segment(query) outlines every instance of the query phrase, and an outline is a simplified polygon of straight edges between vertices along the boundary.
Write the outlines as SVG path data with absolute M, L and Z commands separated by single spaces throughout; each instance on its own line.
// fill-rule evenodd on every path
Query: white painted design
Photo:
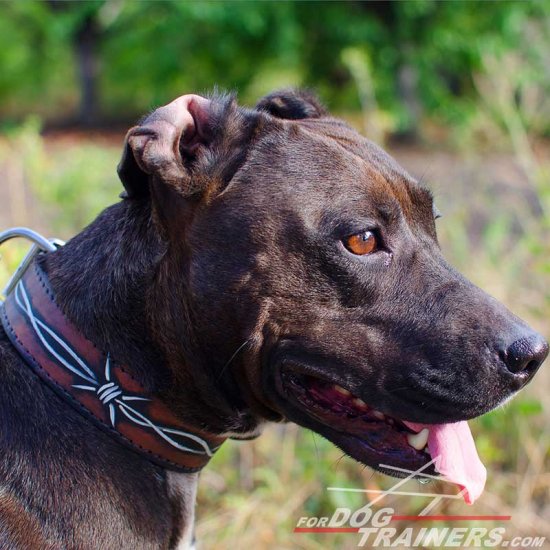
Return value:
M 97 383 L 95 375 L 70 347 L 46 325 L 41 321 L 34 317 L 28 296 L 21 280 L 17 285 L 15 293 L 16 301 L 19 306 L 28 317 L 35 331 L 43 345 L 61 364 L 77 375 L 92 383 Z M 42 329 L 46 332 L 72 356 L 84 371 L 83 372 L 73 365 L 68 362 L 55 351 L 51 347 L 46 340 Z
M 176 449 L 194 454 L 213 455 L 217 448 L 212 449 L 206 441 L 197 435 L 172 428 L 156 425 L 146 416 L 127 403 L 131 401 L 151 401 L 145 397 L 130 395 L 124 395 L 122 390 L 111 378 L 111 364 L 110 355 L 107 353 L 104 372 L 104 380 L 99 380 L 97 375 L 71 347 L 67 342 L 66 342 L 41 320 L 35 317 L 29 297 L 22 281 L 17 284 L 15 291 L 15 299 L 18 306 L 29 320 L 36 334 L 44 347 L 59 363 L 88 384 L 74 384 L 74 388 L 95 393 L 102 404 L 108 408 L 111 425 L 116 428 L 116 418 L 117 412 L 121 413 L 129 420 L 135 424 L 153 431 L 160 437 Z M 197 449 L 183 445 L 174 438 L 175 437 L 193 441 L 199 445 L 202 449 Z M 69 357 L 64 357 L 48 343 L 48 336 L 52 339 L 65 351 Z M 70 362 L 69 356 L 74 362 Z

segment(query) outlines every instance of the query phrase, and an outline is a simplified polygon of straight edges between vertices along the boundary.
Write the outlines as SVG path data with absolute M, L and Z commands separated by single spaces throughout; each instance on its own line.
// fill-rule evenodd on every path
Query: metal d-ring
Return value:
M 59 239 L 48 239 L 36 232 L 30 229 L 22 227 L 16 227 L 0 232 L 0 246 L 5 242 L 14 238 L 25 238 L 33 243 L 30 249 L 11 277 L 2 293 L 4 297 L 11 293 L 37 254 L 41 252 L 53 252 L 66 243 Z

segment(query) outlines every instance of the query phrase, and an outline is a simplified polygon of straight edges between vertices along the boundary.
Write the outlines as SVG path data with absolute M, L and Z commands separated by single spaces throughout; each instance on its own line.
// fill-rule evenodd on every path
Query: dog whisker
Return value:
M 225 371 L 237 356 L 242 349 L 247 345 L 250 343 L 250 339 L 247 339 L 240 345 L 227 362 L 220 371 L 217 381 L 221 378 Z
M 333 464 L 335 474 L 337 472 L 341 462 L 344 457 L 345 459 L 346 454 L 344 452 Z
M 311 431 L 308 432 L 311 434 L 312 438 L 315 448 L 315 450 L 317 462 L 320 462 L 319 452 L 318 447 L 316 442 L 315 433 Z

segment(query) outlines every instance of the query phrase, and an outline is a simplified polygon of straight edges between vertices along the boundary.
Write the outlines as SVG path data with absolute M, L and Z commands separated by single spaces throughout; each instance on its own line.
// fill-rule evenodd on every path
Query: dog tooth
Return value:
M 362 399 L 358 398 L 356 398 L 353 400 L 353 404 L 358 408 L 365 410 L 369 407 L 367 405 Z
M 381 412 L 376 410 L 373 410 L 372 413 L 372 415 L 376 418 L 380 420 L 384 420 L 385 419 L 385 415 Z
M 425 448 L 428 442 L 429 430 L 428 428 L 423 428 L 419 433 L 415 434 L 407 434 L 407 438 L 409 445 L 419 451 Z
M 344 388 L 340 386 L 335 384 L 334 386 L 333 384 L 333 389 L 342 395 L 347 397 L 348 396 L 352 395 L 351 394 L 349 391 Z

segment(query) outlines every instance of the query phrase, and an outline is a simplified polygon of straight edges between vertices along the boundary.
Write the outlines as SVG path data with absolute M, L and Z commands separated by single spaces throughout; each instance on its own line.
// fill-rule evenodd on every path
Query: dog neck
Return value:
M 195 505 L 198 482 L 198 474 L 192 474 L 167 472 L 167 480 L 168 496 L 173 501 L 174 531 L 175 535 L 172 547 L 178 550 L 192 550 L 195 548 L 194 535 Z
M 152 223 L 149 203 L 145 201 L 124 201 L 107 209 L 89 226 L 58 251 L 44 256 L 41 263 L 48 276 L 59 306 L 80 331 L 100 349 L 106 351 L 129 368 L 132 375 L 152 395 L 158 398 L 178 417 L 215 433 L 250 431 L 256 427 L 247 413 L 235 407 L 234 399 L 224 389 L 224 380 L 211 372 L 211 366 L 193 345 L 193 327 L 188 314 L 185 287 L 184 261 L 161 238 Z

